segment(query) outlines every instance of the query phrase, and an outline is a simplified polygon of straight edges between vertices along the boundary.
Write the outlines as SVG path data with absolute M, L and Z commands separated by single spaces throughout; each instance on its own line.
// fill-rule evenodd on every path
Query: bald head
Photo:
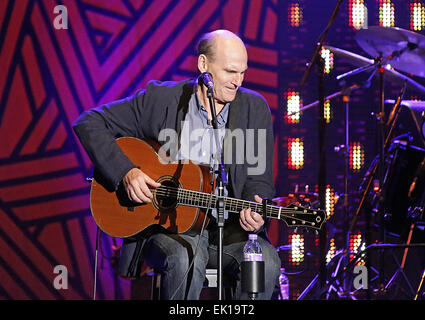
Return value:
M 202 54 L 204 55 L 211 61 L 215 60 L 218 50 L 224 47 L 236 48 L 243 51 L 246 51 L 245 46 L 243 42 L 237 35 L 230 31 L 226 30 L 216 30 L 211 32 L 204 34 L 201 38 L 198 43 L 198 56 Z
M 242 84 L 247 67 L 247 60 L 248 58 L 247 51 L 243 42 L 236 34 L 226 30 L 218 30 L 205 34 L 201 39 L 198 48 L 199 52 L 198 59 L 198 69 L 201 73 L 208 72 L 212 77 L 214 84 L 214 96 L 216 104 L 223 107 L 225 103 L 233 101 L 236 95 L 238 89 Z

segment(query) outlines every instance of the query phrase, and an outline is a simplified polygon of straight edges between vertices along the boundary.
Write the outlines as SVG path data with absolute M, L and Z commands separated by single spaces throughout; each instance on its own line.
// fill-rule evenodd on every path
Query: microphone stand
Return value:
M 223 287 L 222 283 L 223 267 L 223 240 L 224 220 L 225 222 L 224 213 L 224 187 L 227 183 L 227 178 L 225 170 L 222 156 L 220 156 L 220 161 L 218 164 L 218 170 L 214 174 L 218 173 L 218 189 L 217 212 L 218 240 L 218 274 L 217 278 L 218 288 L 218 299 L 222 301 Z M 220 154 L 220 142 L 218 134 L 218 125 L 212 87 L 208 86 L 207 89 L 207 96 L 209 101 L 212 118 L 212 124 L 216 143 L 217 147 L 217 155 Z

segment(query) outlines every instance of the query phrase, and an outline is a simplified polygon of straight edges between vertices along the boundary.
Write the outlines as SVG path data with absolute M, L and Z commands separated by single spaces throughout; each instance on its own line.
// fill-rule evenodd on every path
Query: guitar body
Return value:
M 90 197 L 91 212 L 96 223 L 102 231 L 114 237 L 123 238 L 133 236 L 153 225 L 158 225 L 174 233 L 183 233 L 189 231 L 198 232 L 201 228 L 205 214 L 200 208 L 188 206 L 179 206 L 173 194 L 161 195 L 154 193 L 154 200 L 148 204 L 140 204 L 130 201 L 121 183 L 117 191 L 113 192 L 108 191 L 101 183 L 102 179 L 95 176 L 92 181 Z M 118 144 L 124 153 L 133 163 L 154 180 L 173 189 L 183 188 L 207 193 L 211 191 L 209 168 L 197 165 L 191 162 L 181 163 L 162 163 L 158 154 L 159 146 L 136 138 L 125 137 L 117 139 Z

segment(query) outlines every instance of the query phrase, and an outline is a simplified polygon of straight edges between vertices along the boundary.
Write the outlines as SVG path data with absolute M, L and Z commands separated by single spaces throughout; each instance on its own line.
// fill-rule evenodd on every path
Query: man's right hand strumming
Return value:
M 137 168 L 133 168 L 124 176 L 123 180 L 123 184 L 130 200 L 139 203 L 151 203 L 153 195 L 150 188 L 156 188 L 162 185 L 152 179 L 141 170 Z

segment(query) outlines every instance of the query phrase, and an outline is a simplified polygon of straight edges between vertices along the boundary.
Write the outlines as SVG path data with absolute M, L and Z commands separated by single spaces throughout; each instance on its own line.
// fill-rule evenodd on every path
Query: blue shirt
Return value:
M 206 165 L 213 167 L 214 163 L 214 158 L 217 157 L 217 145 L 215 140 L 214 131 L 211 122 L 208 118 L 208 112 L 201 103 L 196 93 L 193 93 L 189 102 L 189 108 L 184 121 L 183 122 L 180 143 L 180 149 L 177 156 L 177 160 L 189 160 L 195 163 Z M 219 150 L 221 155 L 226 126 L 228 115 L 229 103 L 227 103 L 217 117 L 218 127 L 218 134 L 220 143 Z
M 180 141 L 180 149 L 177 155 L 177 160 L 189 160 L 197 164 L 208 165 L 215 170 L 217 170 L 219 161 L 223 148 L 223 142 L 226 131 L 226 125 L 228 118 L 229 107 L 230 103 L 226 103 L 222 110 L 217 116 L 219 143 L 219 153 L 217 153 L 217 144 L 215 139 L 214 130 L 211 122 L 208 118 L 208 113 L 202 104 L 196 92 L 192 94 L 189 102 L 188 111 L 183 122 Z M 228 191 L 226 187 L 224 190 L 224 196 L 228 196 Z M 216 216 L 216 210 L 212 210 L 213 216 Z M 229 212 L 225 211 L 226 220 Z M 215 192 L 218 193 L 217 187 Z

